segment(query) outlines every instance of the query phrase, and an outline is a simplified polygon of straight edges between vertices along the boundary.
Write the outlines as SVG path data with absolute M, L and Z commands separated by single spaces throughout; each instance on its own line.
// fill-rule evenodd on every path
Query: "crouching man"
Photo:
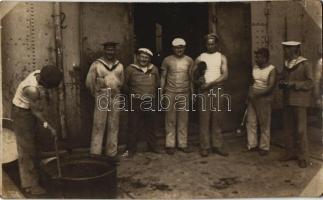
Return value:
M 38 168 L 39 162 L 36 150 L 36 143 L 35 139 L 36 135 L 36 125 L 38 120 L 43 124 L 44 128 L 48 128 L 51 132 L 53 136 L 56 136 L 56 130 L 44 119 L 42 112 L 42 101 L 46 96 L 46 90 L 58 87 L 58 86 L 61 81 L 63 76 L 61 71 L 57 67 L 48 65 L 43 67 L 41 70 L 37 70 L 29 74 L 19 85 L 12 101 L 13 105 L 12 110 L 12 116 L 14 123 L 14 129 L 16 136 L 18 152 L 18 158 L 19 172 L 21 184 L 21 188 L 28 194 L 33 195 L 41 195 L 47 193 L 39 184 L 39 173 Z

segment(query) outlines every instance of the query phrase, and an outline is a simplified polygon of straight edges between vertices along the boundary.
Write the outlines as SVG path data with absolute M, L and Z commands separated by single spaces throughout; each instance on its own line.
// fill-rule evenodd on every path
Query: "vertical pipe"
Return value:
M 270 2 L 268 1 L 266 1 L 265 11 L 266 23 L 266 33 L 265 40 L 265 44 L 268 49 L 270 49 L 269 45 L 270 43 L 269 38 L 270 40 L 269 33 L 269 23 L 270 7 Z
M 1 45 L 2 38 L 1 40 L 2 27 L 1 18 L 0 20 L 0 76 L 1 74 L 0 79 L 0 85 L 1 93 L 2 94 L 2 64 L 2 49 L 1 47 L 2 43 Z M 0 102 L 0 110 L 1 118 L 3 118 L 3 110 L 2 106 L 3 108 L 2 99 L 2 95 L 1 95 Z M 4 195 L 3 194 L 3 187 L 2 185 L 4 184 L 0 184 L 0 196 Z M 0 180 L 4 180 L 2 178 L 2 171 L 4 170 L 0 170 Z M 1 135 L 0 144 L 1 150 L 2 148 L 2 137 Z M 0 128 L 2 131 L 2 120 L 0 120 L 1 121 L 0 124 Z M 1 152 L 2 154 L 2 149 Z
M 62 42 L 62 38 L 61 17 L 61 6 L 59 2 L 55 2 L 54 5 L 54 18 L 55 36 L 56 64 L 59 69 L 63 72 L 64 72 L 63 65 L 63 61 Z M 61 134 L 62 138 L 66 138 L 66 129 L 65 108 L 65 84 L 64 77 L 61 85 L 60 85 L 58 93 L 59 97 L 59 110 L 60 118 L 61 130 Z
M 216 14 L 216 4 L 213 2 L 209 3 L 208 4 L 208 8 L 209 6 L 208 10 L 209 20 L 209 33 L 216 33 L 217 35 L 216 25 L 217 21 Z
M 288 40 L 288 23 L 286 14 L 285 12 L 284 21 L 284 31 L 283 40 L 286 41 Z
M 2 43 L 1 45 L 2 40 L 1 36 L 2 32 L 2 25 L 1 21 L 2 22 L 0 18 L 0 75 L 1 73 L 0 80 L 0 84 L 1 94 L 2 94 L 3 90 L 2 89 Z M 2 95 L 1 95 L 0 102 L 0 109 L 1 107 L 0 111 L 2 113 L 0 113 L 2 118 L 4 117 L 3 114 L 3 110 L 2 106 L 3 108 L 2 99 Z M 0 139 L 0 146 L 2 146 L 2 139 Z M 0 128 L 2 128 L 2 121 L 1 119 L 0 126 L 1 124 Z M 0 173 L 2 174 L 2 169 Z M 0 189 L 2 189 L 1 187 Z M 2 191 L 1 192 L 2 194 Z

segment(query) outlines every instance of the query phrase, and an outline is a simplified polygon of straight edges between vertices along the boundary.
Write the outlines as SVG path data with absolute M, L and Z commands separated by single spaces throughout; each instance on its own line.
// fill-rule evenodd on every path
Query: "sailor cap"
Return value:
M 147 54 L 147 55 L 152 57 L 153 55 L 152 51 L 147 48 L 139 48 L 138 51 L 138 53 L 142 53 Z
M 295 41 L 287 41 L 280 43 L 285 46 L 297 46 L 301 45 L 301 42 Z
M 175 38 L 172 42 L 172 46 L 186 46 L 186 43 L 184 39 L 180 38 Z

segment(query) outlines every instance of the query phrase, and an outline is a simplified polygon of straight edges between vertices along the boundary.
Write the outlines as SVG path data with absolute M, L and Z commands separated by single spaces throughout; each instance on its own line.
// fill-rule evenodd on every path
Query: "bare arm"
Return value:
M 222 59 L 221 64 L 221 72 L 222 70 L 221 76 L 217 79 L 215 81 L 216 83 L 214 84 L 219 83 L 228 79 L 228 73 L 227 58 L 223 55 L 222 54 L 221 61 Z
M 321 87 L 320 85 L 322 77 L 322 59 L 320 60 L 316 63 L 314 75 L 315 76 L 314 79 L 314 93 L 316 99 L 320 98 L 320 87 Z
M 24 88 L 23 92 L 26 97 L 30 99 L 30 108 L 32 112 L 42 123 L 47 122 L 42 113 L 41 100 L 39 89 L 35 87 L 27 87 L 25 88 Z M 56 136 L 56 131 L 51 125 L 47 123 L 47 127 L 51 132 L 53 136 Z
M 190 89 L 192 95 L 194 92 L 194 88 L 193 79 L 194 81 L 193 75 L 194 61 L 190 59 L 189 74 Z
M 160 83 L 160 87 L 162 90 L 163 92 L 166 83 L 167 69 L 166 59 L 164 59 L 161 66 L 161 76 Z

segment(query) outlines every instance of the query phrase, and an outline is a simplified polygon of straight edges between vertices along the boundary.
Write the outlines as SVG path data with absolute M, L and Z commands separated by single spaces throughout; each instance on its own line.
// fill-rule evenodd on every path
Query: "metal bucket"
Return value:
M 61 167 L 62 177 L 58 179 L 58 172 L 57 168 L 56 157 L 45 160 L 42 164 L 42 172 L 44 184 L 49 192 L 53 197 L 76 198 L 88 198 L 86 199 L 95 198 L 116 198 L 117 192 L 117 180 L 116 167 L 115 163 L 110 162 L 100 157 L 96 157 L 94 158 L 86 156 L 72 156 L 68 155 L 61 158 Z

